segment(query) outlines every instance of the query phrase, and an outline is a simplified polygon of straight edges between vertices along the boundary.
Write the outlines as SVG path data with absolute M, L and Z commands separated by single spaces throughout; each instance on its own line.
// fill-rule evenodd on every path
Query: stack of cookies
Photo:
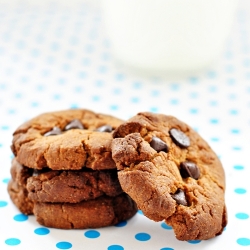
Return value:
M 69 110 L 58 112 L 43 114 L 20 126 L 14 133 L 12 149 L 15 156 L 13 160 L 11 169 L 12 179 L 7 188 L 13 201 L 22 212 L 26 214 L 34 213 L 39 223 L 48 227 L 65 228 L 88 228 L 108 226 L 130 218 L 135 214 L 138 206 L 147 217 L 155 221 L 165 220 L 172 227 L 178 240 L 200 240 L 209 239 L 221 234 L 227 223 L 227 214 L 225 202 L 225 174 L 220 161 L 215 153 L 196 131 L 186 124 L 174 117 L 146 112 L 140 113 L 125 122 L 111 116 L 98 114 L 85 110 Z
M 94 228 L 108 226 L 130 218 L 136 213 L 137 208 L 134 202 L 121 188 L 117 175 L 117 170 L 111 154 L 112 133 L 123 121 L 109 115 L 97 114 L 88 110 L 68 110 L 42 114 L 18 127 L 13 136 L 12 150 L 15 156 L 12 162 L 11 171 L 12 178 L 8 185 L 8 191 L 13 202 L 23 214 L 34 214 L 38 222 L 44 226 L 67 229 L 74 228 Z

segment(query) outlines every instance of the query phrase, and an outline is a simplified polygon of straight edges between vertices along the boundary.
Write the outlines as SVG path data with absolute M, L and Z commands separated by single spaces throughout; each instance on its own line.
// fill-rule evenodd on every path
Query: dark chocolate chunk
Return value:
M 84 127 L 81 122 L 77 119 L 72 120 L 69 124 L 67 124 L 64 129 L 64 130 L 77 129 L 84 129 Z
M 112 132 L 112 126 L 108 125 L 104 125 L 96 129 L 96 131 L 103 132 Z
M 46 136 L 58 135 L 62 133 L 61 129 L 59 127 L 55 127 L 50 131 L 48 131 L 48 132 L 43 135 Z
M 186 134 L 181 131 L 175 128 L 172 128 L 169 132 L 171 137 L 174 142 L 174 143 L 183 148 L 186 148 L 190 146 L 190 141 L 189 137 L 185 135 Z
M 166 143 L 159 138 L 155 136 L 153 136 L 151 142 L 150 141 L 150 146 L 158 152 L 163 151 L 168 152 L 168 147 Z
M 187 161 L 180 163 L 180 172 L 182 177 L 184 178 L 191 177 L 197 180 L 198 179 L 200 175 L 200 171 L 196 164 L 192 162 L 188 161 Z
M 180 189 L 178 189 L 175 194 L 171 195 L 173 199 L 178 203 L 176 204 L 182 204 L 180 205 L 186 206 L 188 205 L 185 195 L 184 191 Z

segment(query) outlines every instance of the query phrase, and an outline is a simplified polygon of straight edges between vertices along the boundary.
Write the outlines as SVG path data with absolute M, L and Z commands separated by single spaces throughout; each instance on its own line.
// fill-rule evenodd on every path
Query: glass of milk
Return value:
M 191 72 L 200 70 L 205 68 L 217 59 L 223 49 L 224 44 L 230 30 L 237 5 L 238 0 L 102 0 L 102 8 L 106 32 L 111 42 L 114 56 L 117 60 L 133 68 L 149 72 Z

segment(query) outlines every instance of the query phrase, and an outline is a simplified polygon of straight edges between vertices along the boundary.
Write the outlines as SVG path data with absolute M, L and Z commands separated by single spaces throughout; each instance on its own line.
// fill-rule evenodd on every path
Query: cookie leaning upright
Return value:
M 84 166 L 95 170 L 112 169 L 116 168 L 111 156 L 111 149 L 110 149 L 112 137 L 111 133 L 100 133 L 103 132 L 110 132 L 121 124 L 121 120 L 112 116 L 95 113 L 89 110 L 78 109 L 76 110 L 69 110 L 47 113 L 42 114 L 26 122 L 17 128 L 13 135 L 13 139 L 11 148 L 19 163 L 31 168 L 40 169 L 47 167 L 54 170 L 76 170 L 80 169 Z
M 112 156 L 119 170 L 118 176 L 122 189 L 131 196 L 138 206 L 148 218 L 157 221 L 164 220 L 173 227 L 176 237 L 180 240 L 196 240 L 208 239 L 220 234 L 227 223 L 227 217 L 224 197 L 225 187 L 225 180 L 223 168 L 217 156 L 210 147 L 191 127 L 171 116 L 143 112 L 133 117 L 128 121 L 118 127 L 113 133 L 114 139 L 112 143 Z

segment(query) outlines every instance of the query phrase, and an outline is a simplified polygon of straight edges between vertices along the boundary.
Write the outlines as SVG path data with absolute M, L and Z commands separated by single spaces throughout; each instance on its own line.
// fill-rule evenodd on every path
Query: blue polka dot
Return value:
M 190 83 L 193 84 L 197 84 L 198 82 L 199 81 L 197 77 L 190 77 L 189 80 Z
M 70 50 L 71 51 L 67 51 L 66 54 L 66 58 L 68 59 L 72 59 L 76 56 L 75 55 L 74 51 Z
M 116 74 L 115 77 L 116 81 L 121 81 L 125 79 L 125 78 L 124 74 L 120 73 Z
M 86 66 L 90 65 L 90 61 L 91 62 L 89 58 L 83 58 L 82 60 L 82 64 Z
M 167 230 L 171 230 L 172 228 L 172 227 L 168 225 L 164 222 L 162 222 L 161 225 L 161 227 Z
M 234 165 L 234 169 L 237 170 L 243 170 L 244 168 L 244 166 L 240 165 Z
M 50 230 L 48 228 L 44 228 L 40 227 L 42 228 L 38 228 L 34 230 L 34 233 L 38 235 L 46 235 L 50 233 Z
M 64 85 L 66 82 L 67 81 L 63 78 L 60 78 L 59 77 L 58 82 L 60 85 Z
M 90 44 L 88 44 L 87 46 L 86 44 L 85 51 L 88 53 L 92 53 L 94 50 L 94 46 Z
M 73 45 L 77 45 L 79 41 L 77 37 L 73 36 L 69 38 L 69 41 L 70 45 L 75 46 Z
M 106 61 L 110 60 L 111 57 L 109 53 L 103 53 L 102 56 L 102 60 Z
M 193 98 L 194 99 L 198 97 L 198 93 L 196 92 L 192 92 L 189 94 L 190 98 Z
M 23 214 L 18 214 L 14 216 L 13 219 L 18 222 L 22 222 L 28 220 L 28 216 Z
M 54 42 L 55 43 L 52 43 L 50 47 L 51 47 L 51 50 L 56 51 L 58 51 L 60 47 L 58 43 Z
M 60 249 L 70 249 L 72 246 L 73 245 L 69 242 L 58 242 L 56 245 L 57 248 Z
M 53 100 L 60 100 L 61 99 L 61 95 L 59 94 L 54 94 L 53 96 Z
M 237 98 L 236 94 L 232 93 L 233 94 L 229 94 L 228 98 L 231 100 L 233 100 Z
M 211 141 L 216 142 L 220 141 L 218 140 L 220 139 L 216 137 L 212 137 L 211 140 Z
M 91 230 L 87 231 L 84 233 L 85 237 L 90 238 L 97 238 L 101 235 L 100 234 L 98 231 L 94 230 Z
M 248 191 L 246 189 L 242 188 L 237 188 L 233 191 L 235 191 L 235 193 L 240 194 L 244 194 Z
M 208 77 L 211 78 L 216 78 L 217 77 L 217 73 L 214 71 L 209 71 L 207 74 Z
M 111 245 L 106 249 L 111 250 L 124 250 L 124 248 L 122 246 L 118 245 Z
M 232 115 L 237 115 L 238 114 L 238 110 L 232 109 L 234 110 L 230 110 L 229 113 Z
M 158 112 L 158 107 L 150 107 L 150 109 L 149 110 L 154 113 Z
M 55 62 L 55 58 L 53 56 L 49 56 L 46 58 L 46 62 L 49 64 L 53 64 Z
M 151 236 L 149 234 L 145 233 L 139 233 L 135 235 L 135 238 L 139 241 L 146 241 L 150 240 Z
M 236 151 L 240 151 L 242 148 L 239 146 L 233 146 L 232 149 Z
M 8 130 L 9 128 L 9 126 L 5 125 L 1 126 L 1 129 L 4 130 Z
M 87 75 L 86 72 L 82 71 L 78 73 L 78 77 L 82 79 L 86 78 Z
M 123 221 L 121 222 L 120 222 L 114 226 L 118 227 L 123 227 L 127 225 L 127 221 Z
M 130 99 L 132 103 L 138 103 L 139 102 L 139 98 L 137 97 L 133 97 Z
M 225 69 L 227 73 L 228 72 L 229 73 L 234 71 L 234 66 L 232 65 L 226 65 Z
M 140 82 L 134 82 L 132 87 L 135 89 L 140 89 L 142 87 L 142 83 Z
M 217 91 L 217 87 L 212 85 L 210 86 L 209 87 L 208 91 L 213 93 Z
M 31 107 L 38 107 L 39 105 L 39 103 L 34 101 L 35 102 L 31 102 L 30 106 L 31 104 Z
M 25 42 L 23 40 L 19 40 L 21 41 L 18 41 L 16 45 L 18 49 L 24 49 L 26 46 Z
M 6 184 L 10 181 L 10 178 L 6 178 L 1 181 Z
M 165 247 L 163 248 L 159 249 L 161 250 L 175 250 L 173 248 Z
M 177 99 L 171 99 L 170 102 L 170 104 L 175 105 L 179 104 L 179 100 Z
M 40 56 L 40 50 L 38 49 L 35 49 L 31 50 L 31 55 L 36 58 L 36 57 Z
M 101 73 L 106 73 L 107 69 L 107 67 L 103 65 L 99 66 L 98 72 L 99 71 Z
M 139 209 L 137 213 L 143 215 L 144 215 L 142 211 L 140 210 Z
M 236 82 L 237 81 L 233 78 L 231 78 L 227 80 L 228 85 L 230 85 L 230 86 L 235 84 Z
M 197 114 L 198 113 L 198 109 L 195 108 L 191 108 L 189 111 L 189 113 L 193 114 Z
M 249 215 L 245 213 L 238 213 L 235 215 L 237 219 L 239 219 L 244 220 L 249 218 Z
M 157 90 L 152 90 L 151 92 L 151 96 L 156 97 L 158 97 L 160 94 L 161 93 Z
M 197 244 L 201 242 L 201 240 L 189 240 L 188 243 L 193 244 Z
M 120 90 L 122 89 L 116 88 L 114 90 L 113 88 L 113 93 L 117 95 L 121 94 L 122 91 Z
M 8 238 L 10 239 L 6 239 L 5 242 L 6 244 L 12 246 L 18 245 L 22 242 L 17 238 Z
M 239 238 L 238 240 L 237 238 L 237 243 L 240 245 L 245 246 L 249 246 L 250 244 L 250 239 L 248 238 Z
M 1 90 L 5 90 L 7 85 L 5 84 L 0 84 L 0 88 Z
M 104 85 L 104 81 L 102 80 L 96 80 L 95 85 L 97 87 L 103 87 Z
M 174 83 L 170 85 L 170 89 L 173 91 L 178 91 L 180 87 L 179 84 L 175 83 Z
M 215 118 L 211 119 L 210 118 L 210 123 L 214 124 L 218 124 L 219 122 L 219 120 Z
M 21 98 L 22 98 L 22 94 L 20 93 L 15 93 L 14 97 L 18 99 Z
M 8 203 L 5 201 L 0 201 L 0 208 L 3 207 L 7 206 Z
M 231 133 L 235 134 L 239 134 L 240 132 L 240 130 L 238 129 L 231 129 Z
M 65 71 L 69 71 L 71 68 L 70 64 L 66 63 L 65 62 L 62 66 L 62 70 Z
M 218 105 L 218 101 L 214 100 L 211 100 L 209 103 L 210 106 L 217 106 Z
M 99 100 L 101 99 L 100 96 L 92 96 L 92 100 L 95 102 L 101 101 Z
M 71 109 L 75 109 L 79 108 L 79 105 L 75 103 L 71 104 L 70 107 Z
M 119 109 L 118 105 L 112 105 L 111 104 L 110 109 L 114 111 Z

